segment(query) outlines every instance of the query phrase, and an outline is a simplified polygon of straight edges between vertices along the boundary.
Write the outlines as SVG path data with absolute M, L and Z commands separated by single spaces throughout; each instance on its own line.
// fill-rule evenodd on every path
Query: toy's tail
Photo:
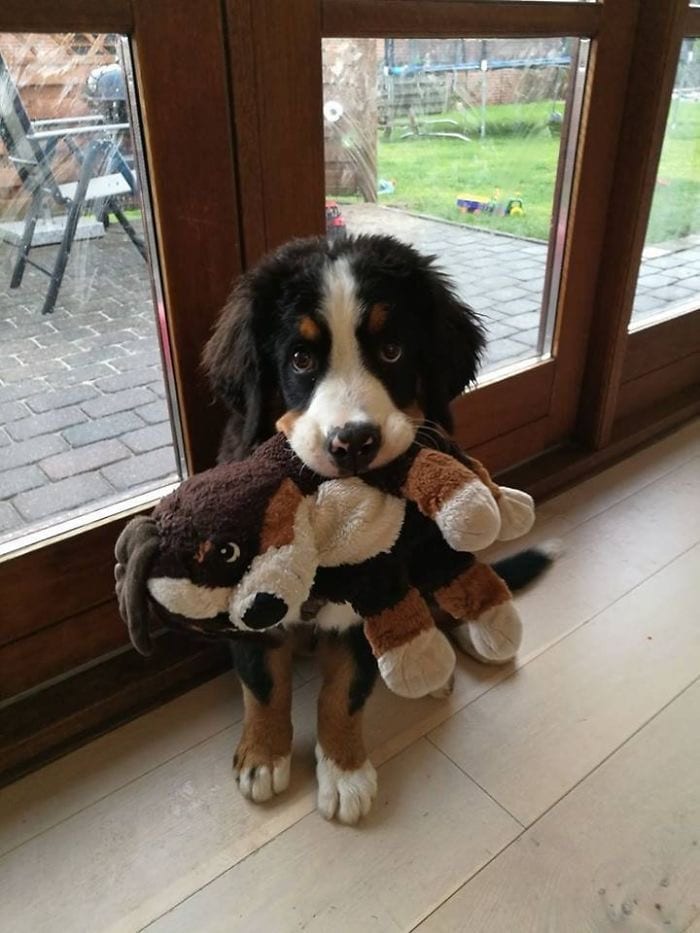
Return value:
M 511 556 L 495 562 L 492 567 L 506 583 L 511 591 L 515 592 L 524 588 L 542 574 L 561 555 L 563 548 L 560 541 L 550 541 L 534 547 L 526 549 Z

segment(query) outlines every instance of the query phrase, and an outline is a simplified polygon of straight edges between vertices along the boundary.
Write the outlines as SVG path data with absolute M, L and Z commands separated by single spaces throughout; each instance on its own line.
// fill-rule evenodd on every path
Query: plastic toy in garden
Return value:
M 493 214 L 499 216 L 520 216 L 525 213 L 523 199 L 518 195 L 505 201 L 500 200 L 500 190 L 496 189 L 492 197 L 465 193 L 458 196 L 456 200 L 457 209 L 462 213 L 473 214 Z

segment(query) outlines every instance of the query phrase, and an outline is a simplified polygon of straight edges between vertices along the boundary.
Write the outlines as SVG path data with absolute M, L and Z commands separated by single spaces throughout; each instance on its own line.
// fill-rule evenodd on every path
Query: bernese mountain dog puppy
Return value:
M 331 477 L 362 473 L 390 462 L 410 446 L 420 428 L 451 432 L 450 402 L 474 381 L 485 344 L 485 332 L 476 314 L 460 298 L 431 258 L 390 236 L 351 236 L 331 243 L 324 238 L 299 239 L 274 251 L 239 280 L 205 350 L 204 363 L 213 391 L 230 412 L 220 448 L 219 461 L 242 459 L 277 430 L 282 430 L 300 460 L 322 476 Z M 376 666 L 358 620 L 348 608 L 326 606 L 318 644 L 323 680 L 318 702 L 318 802 L 322 815 L 352 824 L 368 812 L 376 792 L 376 772 L 367 757 L 362 734 L 362 710 L 376 680 Z M 243 643 L 233 645 L 234 665 L 243 685 L 245 715 L 242 738 L 234 757 L 234 767 L 241 792 L 253 801 L 264 801 L 288 787 L 291 746 L 291 638 L 285 638 L 275 649 Z M 549 562 L 545 552 L 529 551 L 496 567 L 514 588 L 529 581 Z M 518 647 L 496 659 L 474 645 L 466 625 L 455 631 L 455 641 L 484 661 L 508 660 Z

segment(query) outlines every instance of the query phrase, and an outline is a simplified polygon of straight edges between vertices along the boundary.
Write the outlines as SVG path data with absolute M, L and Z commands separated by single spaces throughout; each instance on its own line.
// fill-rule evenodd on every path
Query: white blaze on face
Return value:
M 344 258 L 327 263 L 324 275 L 324 284 L 321 310 L 330 331 L 331 347 L 328 368 L 318 382 L 308 407 L 296 421 L 289 435 L 290 444 L 300 459 L 319 474 L 329 477 L 338 476 L 338 468 L 327 452 L 327 440 L 330 433 L 350 422 L 367 423 L 380 428 L 382 440 L 377 456 L 370 466 L 375 468 L 393 460 L 409 447 L 415 437 L 415 430 L 409 418 L 396 407 L 383 383 L 368 370 L 363 361 L 357 334 L 363 310 L 357 294 L 356 284 L 349 262 Z

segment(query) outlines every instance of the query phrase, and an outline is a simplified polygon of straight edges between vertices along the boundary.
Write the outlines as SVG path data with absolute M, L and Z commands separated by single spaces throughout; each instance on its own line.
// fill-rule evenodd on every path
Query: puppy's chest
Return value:
M 406 505 L 404 500 L 369 486 L 358 477 L 338 480 L 327 480 L 319 489 L 311 510 L 311 518 L 321 566 L 332 567 L 344 564 L 358 564 L 380 553 L 391 550 L 397 541 L 404 522 Z

